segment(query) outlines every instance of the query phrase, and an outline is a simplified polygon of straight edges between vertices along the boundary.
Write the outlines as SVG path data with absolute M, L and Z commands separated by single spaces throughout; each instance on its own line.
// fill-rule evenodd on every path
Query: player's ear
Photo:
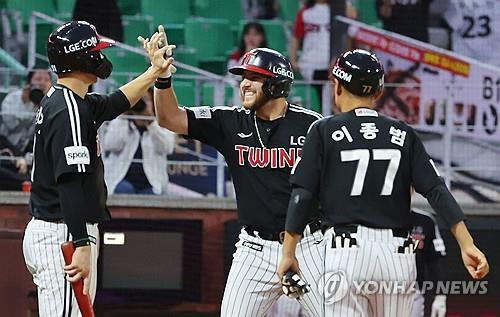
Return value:
M 341 86 L 337 79 L 335 79 L 335 93 L 338 97 L 339 96 L 343 93 L 344 86 L 343 88 L 342 85 Z
M 382 96 L 383 92 L 383 88 L 381 89 L 373 95 L 373 100 L 375 101 L 377 100 Z

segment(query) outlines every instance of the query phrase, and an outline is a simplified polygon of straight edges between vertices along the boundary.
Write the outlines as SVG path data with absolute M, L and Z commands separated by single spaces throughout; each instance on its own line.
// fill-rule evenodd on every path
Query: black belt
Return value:
M 61 224 L 59 223 L 64 223 L 64 219 L 51 219 L 51 220 L 39 218 L 37 217 L 33 217 L 37 220 L 39 220 L 52 223 L 56 223 Z
M 353 225 L 345 225 L 343 226 L 333 226 L 334 232 L 335 230 L 335 235 L 340 235 L 343 233 L 356 233 L 357 231 L 357 226 Z M 389 229 L 392 231 L 393 237 L 408 238 L 409 234 L 409 230 L 405 229 Z M 384 230 L 383 228 L 370 228 L 373 229 L 379 229 Z
M 285 231 L 284 229 L 280 231 L 272 231 L 264 229 L 263 230 L 253 226 L 249 226 L 245 225 L 243 227 L 247 233 L 251 236 L 260 238 L 265 240 L 283 242 Z M 308 224 L 311 234 L 321 229 L 321 223 L 318 219 L 317 221 L 313 221 Z

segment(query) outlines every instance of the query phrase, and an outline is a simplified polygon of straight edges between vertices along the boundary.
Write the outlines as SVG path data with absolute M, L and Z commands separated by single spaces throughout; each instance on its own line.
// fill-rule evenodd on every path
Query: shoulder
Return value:
M 295 104 L 289 103 L 289 110 L 294 113 L 302 117 L 304 117 L 309 118 L 309 119 L 314 121 L 318 120 L 323 119 L 322 115 L 312 110 L 299 106 Z
M 193 114 L 195 119 L 211 119 L 212 117 L 229 116 L 235 116 L 239 115 L 246 116 L 250 114 L 250 110 L 237 106 L 215 106 L 211 107 L 209 106 L 198 106 L 196 107 L 190 107 L 185 109 Z

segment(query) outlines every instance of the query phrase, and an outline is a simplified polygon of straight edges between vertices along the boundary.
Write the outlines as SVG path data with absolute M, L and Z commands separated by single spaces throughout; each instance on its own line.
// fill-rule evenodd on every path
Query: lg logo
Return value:
M 289 78 L 294 79 L 294 75 L 292 71 L 286 69 L 281 67 L 273 66 L 272 71 L 275 74 L 277 74 L 288 77 Z

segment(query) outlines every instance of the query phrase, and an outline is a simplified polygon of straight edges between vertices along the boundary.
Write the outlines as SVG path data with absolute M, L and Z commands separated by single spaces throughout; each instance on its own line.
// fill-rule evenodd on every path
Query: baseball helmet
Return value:
M 101 52 L 102 49 L 110 47 L 115 41 L 100 36 L 93 25 L 85 21 L 71 21 L 59 27 L 49 35 L 46 47 L 49 61 L 51 69 L 57 74 L 68 73 L 74 71 L 79 71 L 93 74 L 102 79 L 106 78 L 111 74 L 112 68 L 112 64 Z
M 338 80 L 347 90 L 356 95 L 361 96 L 367 96 L 372 95 L 381 90 L 384 84 L 384 71 L 382 66 L 376 55 L 366 50 L 356 49 L 343 53 L 337 60 L 335 65 L 332 70 L 332 76 Z
M 274 98 L 287 97 L 289 93 L 294 76 L 290 61 L 285 56 L 274 50 L 266 48 L 255 48 L 245 54 L 240 65 L 230 68 L 229 72 L 236 75 L 242 75 L 245 71 L 249 71 L 261 74 L 268 77 L 264 82 L 262 88 L 264 94 L 270 98 Z

